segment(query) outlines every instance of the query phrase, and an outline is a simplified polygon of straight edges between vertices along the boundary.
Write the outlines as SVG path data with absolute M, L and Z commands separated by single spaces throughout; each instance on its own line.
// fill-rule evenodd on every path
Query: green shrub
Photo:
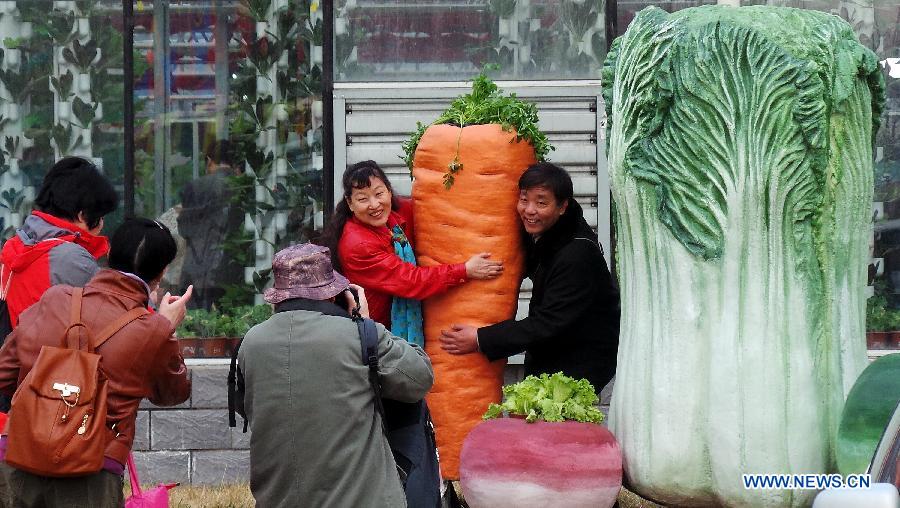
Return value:
M 272 309 L 270 305 L 251 305 L 230 308 L 222 312 L 217 310 L 195 309 L 188 310 L 185 318 L 177 330 L 177 336 L 182 337 L 213 337 L 217 336 L 236 337 L 243 337 L 250 328 L 268 319 L 272 314 Z

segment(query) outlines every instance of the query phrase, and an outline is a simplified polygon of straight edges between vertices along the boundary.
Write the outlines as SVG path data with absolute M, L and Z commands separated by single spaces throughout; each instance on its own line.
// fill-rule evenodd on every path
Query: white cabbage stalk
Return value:
M 621 444 L 628 482 L 638 493 L 664 503 L 682 506 L 796 506 L 809 504 L 816 491 L 744 490 L 742 473 L 822 473 L 834 471 L 833 441 L 845 396 L 865 364 L 865 296 L 873 187 L 872 144 L 884 93 L 875 55 L 858 43 L 849 25 L 833 15 L 795 9 L 764 7 L 701 7 L 668 14 L 652 6 L 639 13 L 624 36 L 615 41 L 604 69 L 604 93 L 609 121 L 608 150 L 611 183 L 616 209 L 618 271 L 622 301 L 621 343 L 609 425 Z

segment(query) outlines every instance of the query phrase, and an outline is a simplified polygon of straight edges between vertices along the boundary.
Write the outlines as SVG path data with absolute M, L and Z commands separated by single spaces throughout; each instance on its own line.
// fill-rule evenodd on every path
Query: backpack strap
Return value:
M 90 351 L 94 351 L 105 343 L 113 335 L 132 322 L 144 315 L 150 313 L 145 307 L 136 307 L 120 317 L 101 331 L 91 345 Z
M 370 384 L 375 394 L 375 411 L 382 416 L 382 424 L 384 421 L 384 410 L 381 398 L 381 392 L 380 383 L 378 379 L 378 338 L 377 329 L 374 321 L 368 318 L 353 319 L 357 324 L 360 336 L 363 364 L 368 366 L 368 375 Z
M 83 288 L 73 288 L 69 324 L 74 325 L 80 323 L 81 319 L 81 311 L 83 296 Z
M 232 352 L 231 364 L 227 378 L 228 396 L 228 411 L 229 427 L 237 427 L 236 414 L 240 414 L 243 419 L 243 433 L 248 432 L 248 423 L 243 399 L 245 392 L 245 386 L 244 377 L 237 363 L 238 359 L 238 355 L 242 342 L 241 340 Z
M 73 288 L 70 310 L 70 315 L 69 324 L 62 338 L 62 347 L 66 348 L 70 348 L 70 344 L 73 340 L 73 331 L 86 327 L 81 321 L 81 314 L 83 295 L 83 288 Z M 74 337 L 74 349 L 80 349 L 80 342 L 81 334 L 79 330 Z

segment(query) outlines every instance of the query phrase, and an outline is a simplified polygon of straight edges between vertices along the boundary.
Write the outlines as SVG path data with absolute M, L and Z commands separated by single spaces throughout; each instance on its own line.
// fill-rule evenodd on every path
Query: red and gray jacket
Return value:
M 13 237 L 6 242 L 0 252 L 0 289 L 7 302 L 12 326 L 17 327 L 19 314 L 40 299 L 44 292 L 52 286 L 60 284 L 82 287 L 99 271 L 97 260 L 109 252 L 109 244 L 106 237 L 93 235 L 69 222 L 36 210 L 29 215 Z

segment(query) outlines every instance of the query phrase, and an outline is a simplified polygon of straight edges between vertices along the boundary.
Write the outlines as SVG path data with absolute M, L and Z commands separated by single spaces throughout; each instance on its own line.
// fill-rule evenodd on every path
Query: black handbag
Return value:
M 413 403 L 405 403 L 382 398 L 378 373 L 378 336 L 374 320 L 354 317 L 360 332 L 363 363 L 368 366 L 370 383 L 375 394 L 375 411 L 381 415 L 384 432 L 396 462 L 399 475 L 404 488 L 408 507 L 424 508 L 439 507 L 441 502 L 440 489 L 441 479 L 435 437 L 434 428 L 427 405 L 424 400 Z
M 243 433 L 247 433 L 248 429 L 248 421 L 244 402 L 245 390 L 245 383 L 243 374 L 238 365 L 238 355 L 243 338 L 233 350 L 227 382 L 228 418 L 230 427 L 237 427 L 236 414 L 240 415 L 243 419 Z

